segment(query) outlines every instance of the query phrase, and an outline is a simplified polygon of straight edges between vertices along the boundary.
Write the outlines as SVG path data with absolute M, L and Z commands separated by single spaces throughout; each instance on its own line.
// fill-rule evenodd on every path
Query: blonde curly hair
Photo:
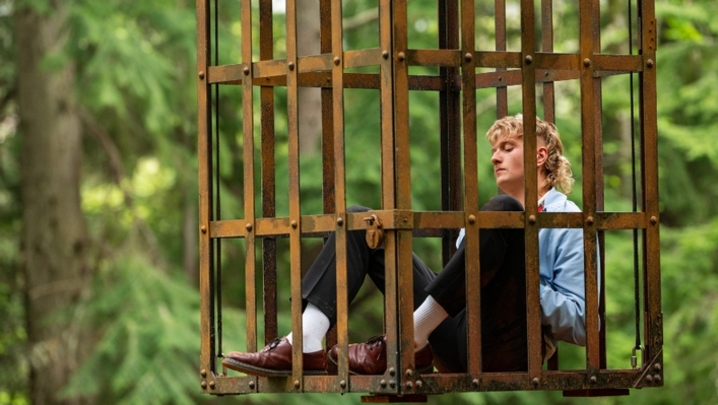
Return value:
M 563 146 L 557 129 L 554 124 L 540 119 L 536 116 L 536 132 L 537 138 L 542 140 L 547 150 L 548 155 L 543 167 L 547 177 L 541 185 L 541 189 L 556 187 L 566 194 L 571 193 L 574 180 L 572 177 L 571 165 L 567 158 L 563 155 Z M 496 121 L 486 133 L 486 139 L 493 144 L 499 139 L 513 136 L 523 138 L 523 117 L 521 113 L 514 116 L 507 116 Z

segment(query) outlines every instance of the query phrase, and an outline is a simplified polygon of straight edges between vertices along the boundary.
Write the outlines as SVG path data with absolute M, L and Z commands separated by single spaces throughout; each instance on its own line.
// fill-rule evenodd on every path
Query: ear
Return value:
M 538 146 L 537 149 L 537 167 L 543 167 L 546 161 L 548 156 L 548 152 L 546 147 L 542 146 Z

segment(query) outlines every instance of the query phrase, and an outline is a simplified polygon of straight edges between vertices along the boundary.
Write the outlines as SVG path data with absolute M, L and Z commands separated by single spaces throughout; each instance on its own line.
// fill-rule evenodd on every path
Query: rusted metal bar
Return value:
M 407 9 L 407 0 L 393 1 L 392 8 L 393 15 L 394 77 L 393 99 L 394 109 L 394 121 L 395 163 L 394 171 L 395 181 L 395 209 L 411 210 L 411 178 L 409 110 L 408 67 L 406 53 L 408 48 Z M 389 377 L 395 380 L 400 393 L 412 386 L 418 373 L 413 372 L 414 366 L 413 313 L 414 306 L 412 288 L 413 281 L 412 264 L 412 234 L 410 230 L 388 231 L 387 239 L 395 237 L 395 257 L 387 259 L 396 261 L 397 281 L 396 295 L 398 315 L 398 339 L 387 346 L 388 353 L 399 353 L 398 359 L 389 356 L 387 363 Z M 393 344 L 398 344 L 396 351 L 391 351 Z
M 468 362 L 468 372 L 473 381 L 480 381 L 482 377 L 482 363 L 481 286 L 479 236 L 477 221 L 479 205 L 478 172 L 478 157 L 475 76 L 476 70 L 473 56 L 475 48 L 474 3 L 470 0 L 461 1 L 462 19 L 461 32 L 463 59 L 462 72 L 463 88 L 470 90 L 464 92 L 463 103 L 464 157 L 464 207 L 466 234 L 466 298 Z
M 660 378 L 652 378 L 662 386 L 662 367 L 663 325 L 661 307 L 660 270 L 659 212 L 657 135 L 656 65 L 657 27 L 653 0 L 641 0 L 639 17 L 641 21 L 641 46 L 640 51 L 644 61 L 644 71 L 639 74 L 640 88 L 641 137 L 642 141 L 641 166 L 643 197 L 643 208 L 650 219 L 650 226 L 645 230 L 643 239 L 644 291 L 646 313 L 645 318 L 646 326 L 645 330 L 646 356 L 657 364 L 656 373 Z
M 444 85 L 439 92 L 440 157 L 441 173 L 441 208 L 445 211 L 457 211 L 461 209 L 462 203 L 461 170 L 461 131 L 460 88 L 451 85 L 455 77 L 459 76 L 458 66 L 462 63 L 459 49 L 459 39 L 458 2 L 444 2 L 438 1 L 439 36 L 439 48 L 455 55 L 456 64 L 449 67 L 445 66 L 439 67 L 439 75 Z M 446 264 L 456 249 L 454 242 L 459 232 L 455 229 L 449 231 L 442 241 L 442 264 Z
M 581 91 L 582 167 L 584 168 L 583 175 L 583 211 L 585 219 L 584 234 L 585 288 L 586 310 L 586 332 L 587 336 L 586 353 L 587 369 L 593 374 L 597 374 L 600 367 L 598 311 L 598 284 L 597 273 L 598 259 L 596 245 L 597 231 L 594 220 L 597 211 L 596 190 L 597 183 L 596 164 L 596 141 L 598 125 L 595 121 L 601 118 L 596 116 L 595 103 L 600 102 L 596 89 L 600 84 L 600 79 L 594 78 L 592 62 L 593 55 L 600 52 L 600 45 L 596 39 L 595 33 L 599 32 L 599 2 L 595 0 L 581 2 L 579 6 L 580 22 L 580 38 L 579 51 L 582 61 L 582 65 L 580 85 Z
M 288 156 L 289 183 L 290 253 L 291 313 L 293 338 L 292 347 L 292 375 L 286 382 L 286 392 L 300 392 L 304 391 L 303 382 L 303 359 L 302 355 L 303 339 L 301 316 L 302 318 L 301 273 L 301 214 L 299 160 L 298 90 L 297 69 L 297 21 L 296 0 L 287 0 L 286 5 L 287 81 Z
M 275 116 L 274 109 L 275 105 L 274 88 L 269 86 L 261 86 L 260 91 L 261 125 L 261 169 L 262 217 L 271 218 L 276 216 L 275 143 Z M 277 243 L 274 237 L 262 238 L 264 334 L 264 341 L 265 345 L 278 336 L 277 313 Z M 271 60 L 273 56 L 272 0 L 261 0 L 259 4 L 259 18 L 260 60 Z M 259 224 L 255 222 L 255 236 L 258 236 Z
M 243 133 L 244 188 L 244 218 L 247 231 L 245 238 L 245 285 L 246 329 L 247 351 L 257 351 L 257 317 L 256 290 L 255 239 L 252 230 L 254 226 L 255 209 L 254 202 L 255 189 L 254 184 L 254 123 L 253 90 L 251 74 L 246 74 L 242 87 Z M 252 57 L 252 27 L 251 0 L 243 0 L 241 16 L 242 22 L 242 60 L 247 72 L 251 73 Z
M 209 30 L 208 0 L 196 0 L 197 30 L 197 71 L 198 77 L 197 86 L 198 108 L 198 145 L 199 201 L 199 252 L 201 257 L 199 270 L 200 298 L 201 309 L 200 318 L 200 324 L 202 339 L 200 349 L 200 366 L 202 379 L 216 371 L 214 360 L 214 336 L 213 302 L 211 294 L 212 283 L 211 272 L 212 261 L 210 257 L 211 247 L 211 241 L 208 231 L 211 221 L 211 194 L 209 185 L 211 181 L 211 168 L 209 158 L 211 151 L 211 144 L 208 134 L 209 124 L 209 102 L 208 98 L 209 86 L 205 80 L 210 62 L 209 46 L 208 42 Z
M 507 41 L 506 34 L 506 4 L 505 0 L 495 0 L 495 37 L 496 51 L 506 51 L 506 45 Z M 508 115 L 508 103 L 507 88 L 504 86 L 499 86 L 496 91 L 497 118 L 501 118 Z M 504 72 L 508 66 L 504 65 L 495 67 L 497 72 Z M 477 66 L 482 66 L 479 55 L 476 54 Z M 517 68 L 521 66 L 521 62 L 518 62 Z
M 534 385 L 540 385 L 542 361 L 542 344 L 541 319 L 539 289 L 538 230 L 535 219 L 538 211 L 538 195 L 537 164 L 536 113 L 535 65 L 533 63 L 536 47 L 534 34 L 535 21 L 533 0 L 521 0 L 521 32 L 522 36 L 521 47 L 523 59 L 522 76 L 523 132 L 525 197 L 524 206 L 526 214 L 525 232 L 526 264 L 527 314 L 528 349 L 528 365 L 529 377 Z
M 344 130 L 344 116 L 343 65 L 344 61 L 342 15 L 342 2 L 336 2 L 332 4 L 331 15 L 332 37 L 331 41 L 334 66 L 332 71 L 333 89 L 333 122 L 335 170 L 336 228 L 336 257 L 337 309 L 337 341 L 340 346 L 341 353 L 346 353 L 349 342 L 348 327 L 347 262 L 349 258 L 347 252 L 346 228 L 342 226 L 346 212 L 345 167 Z M 334 390 L 342 393 L 348 390 L 349 373 L 347 355 L 338 357 L 338 370 L 334 385 Z
M 323 181 L 322 188 L 323 212 L 326 214 L 332 214 L 336 211 L 335 188 L 335 158 L 334 154 L 333 111 L 333 89 L 328 87 L 321 87 L 322 129 L 322 165 Z M 331 0 L 320 0 L 320 51 L 323 53 L 330 53 L 332 49 Z M 335 324 L 326 335 L 326 347 L 330 348 L 337 344 L 337 332 Z M 305 232 L 304 227 L 306 223 L 303 219 L 302 224 L 302 232 Z M 334 216 L 331 217 L 332 228 L 335 226 L 334 221 Z M 331 82 L 331 76 L 327 76 L 327 81 Z

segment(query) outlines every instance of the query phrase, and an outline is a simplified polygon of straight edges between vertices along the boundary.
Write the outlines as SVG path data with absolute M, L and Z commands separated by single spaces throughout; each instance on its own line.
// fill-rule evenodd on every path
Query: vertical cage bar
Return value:
M 542 35 L 542 51 L 545 53 L 553 53 L 554 49 L 553 0 L 541 0 Z M 555 124 L 555 116 L 554 81 L 548 81 L 543 83 L 543 88 L 544 120 Z
M 464 174 L 464 206 L 466 231 L 465 235 L 466 241 L 465 249 L 466 255 L 466 315 L 468 323 L 467 330 L 468 354 L 468 372 L 473 380 L 481 381 L 482 363 L 481 287 L 479 229 L 480 220 L 477 224 L 479 201 L 478 178 L 478 156 L 476 112 L 476 69 L 473 55 L 475 50 L 474 3 L 470 0 L 462 0 L 461 5 L 462 16 L 461 23 L 462 78 L 463 96 Z
M 596 214 L 596 195 L 597 175 L 595 170 L 596 166 L 596 149 L 597 125 L 594 104 L 597 100 L 596 84 L 600 85 L 600 78 L 594 77 L 593 56 L 601 52 L 597 39 L 599 32 L 599 5 L 598 0 L 582 1 L 579 6 L 580 22 L 580 40 L 579 51 L 582 62 L 580 76 L 581 104 L 582 155 L 583 177 L 584 253 L 586 313 L 586 332 L 587 338 L 586 357 L 588 376 L 595 376 L 598 372 L 600 365 L 598 322 L 598 303 L 597 254 L 596 243 L 597 229 L 593 220 Z
M 275 140 L 275 108 L 274 87 L 262 86 L 260 90 L 261 125 L 261 163 L 262 185 L 262 217 L 276 217 Z M 266 237 L 262 239 L 263 265 L 263 297 L 264 319 L 264 341 L 265 345 L 278 336 L 277 311 L 277 241 L 275 237 Z M 273 60 L 273 33 L 272 0 L 260 0 L 259 7 L 259 20 L 260 60 Z
M 246 224 L 245 249 L 246 247 L 245 271 L 246 317 L 247 351 L 257 351 L 257 316 L 256 293 L 256 255 L 254 231 L 255 212 L 254 159 L 254 119 L 253 96 L 252 63 L 252 29 L 251 0 L 243 0 L 241 13 L 242 23 L 242 61 L 244 71 L 249 73 L 244 76 L 242 83 L 243 137 L 244 183 L 244 216 Z
M 406 57 L 408 46 L 408 29 L 407 0 L 399 0 L 394 2 L 394 47 L 397 57 L 394 67 L 394 116 L 395 158 L 396 165 L 395 170 L 396 208 L 403 210 L 411 210 L 411 189 L 409 107 L 408 64 Z M 396 238 L 396 258 L 398 277 L 399 344 L 399 355 L 396 378 L 399 388 L 409 378 L 403 372 L 414 367 L 413 311 L 414 307 L 412 289 L 413 278 L 412 267 L 412 229 L 401 229 L 393 232 Z M 413 218 L 406 218 L 406 221 L 413 221 Z
M 460 91 L 456 90 L 454 80 L 460 74 L 457 67 L 439 67 L 439 74 L 443 83 L 443 88 L 439 93 L 439 97 L 441 176 L 441 209 L 447 211 L 461 211 L 462 190 L 461 183 L 461 138 L 460 114 L 461 102 Z M 439 27 L 439 49 L 459 49 L 458 20 L 458 2 L 452 1 L 438 1 Z M 455 249 L 456 230 L 448 230 L 442 240 L 442 263 L 447 264 Z
M 649 361 L 662 364 L 663 326 L 661 307 L 660 272 L 660 261 L 658 253 L 660 249 L 659 230 L 659 214 L 657 132 L 656 63 L 657 26 L 653 1 L 641 0 L 641 53 L 643 57 L 643 71 L 639 74 L 640 86 L 640 99 L 642 130 L 642 165 L 641 169 L 643 193 L 643 206 L 648 220 L 648 224 L 643 236 L 644 292 L 646 313 L 645 324 L 646 357 Z
M 506 4 L 505 0 L 495 0 L 495 33 L 496 51 L 506 51 L 506 44 L 507 40 L 506 35 Z M 508 107 L 507 86 L 500 86 L 496 88 L 497 119 L 508 115 Z M 503 72 L 507 70 L 506 68 L 497 68 L 496 72 Z
M 522 94 L 523 108 L 525 199 L 524 203 L 525 213 L 526 280 L 527 298 L 528 366 L 529 377 L 533 380 L 540 377 L 542 364 L 542 340 L 539 288 L 538 230 L 535 220 L 530 222 L 528 216 L 536 216 L 538 207 L 536 152 L 537 148 L 536 131 L 536 82 L 535 77 L 536 71 L 534 62 L 536 45 L 534 2 L 530 0 L 521 0 L 521 48 L 523 61 L 522 74 Z
M 323 183 L 322 187 L 323 205 L 323 213 L 328 214 L 336 213 L 335 183 L 335 157 L 334 153 L 333 112 L 333 89 L 330 87 L 322 87 L 320 90 L 321 97 L 322 119 L 322 151 Z M 332 51 L 332 29 L 331 18 L 332 0 L 320 0 L 320 52 L 324 54 Z M 337 334 L 336 325 L 333 325 L 327 334 L 326 339 L 326 347 L 330 348 L 337 344 Z M 331 79 L 331 73 L 327 73 L 327 78 Z
M 331 42 L 331 49 L 334 59 L 334 67 L 332 68 L 333 122 L 335 170 L 335 191 L 336 205 L 335 210 L 337 221 L 336 232 L 336 267 L 337 299 L 337 340 L 342 353 L 347 353 L 348 341 L 348 324 L 347 243 L 346 227 L 341 225 L 340 219 L 346 219 L 345 162 L 344 137 L 344 97 L 343 66 L 344 61 L 343 46 L 342 6 L 341 2 L 336 2 L 332 5 L 331 16 L 332 35 Z M 339 356 L 337 377 L 335 381 L 335 390 L 342 392 L 350 387 L 342 387 L 340 381 L 349 381 L 347 356 Z
M 199 222 L 200 228 L 199 233 L 200 267 L 199 275 L 201 304 L 200 325 L 202 338 L 200 350 L 200 369 L 215 372 L 214 351 L 214 337 L 212 287 L 212 279 L 211 274 L 212 262 L 210 258 L 211 246 L 211 239 L 209 231 L 211 220 L 211 165 L 210 161 L 211 145 L 208 132 L 210 123 L 209 118 L 209 88 L 207 74 L 209 66 L 209 16 L 208 12 L 209 4 L 208 0 L 196 0 L 197 52 L 197 70 L 199 79 L 197 83 L 198 109 L 198 137 L 199 209 L 200 217 Z
M 398 53 L 393 46 L 393 28 L 394 12 L 392 0 L 380 0 L 379 10 L 380 40 L 380 46 L 382 50 L 382 59 L 380 67 L 381 128 L 382 206 L 383 211 L 396 208 L 395 159 L 394 117 L 394 61 Z M 384 324 L 387 337 L 387 353 L 396 353 L 398 349 L 399 323 L 397 293 L 398 289 L 397 264 L 394 258 L 397 250 L 394 232 L 387 232 L 385 239 L 385 285 L 384 308 Z M 387 368 L 396 367 L 396 357 L 392 356 L 387 358 Z M 385 376 L 390 377 L 386 371 Z
M 301 218 L 299 149 L 298 100 L 297 29 L 297 21 L 296 0 L 289 0 L 286 2 L 287 86 L 288 151 L 289 186 L 290 252 L 291 314 L 293 338 L 292 351 L 292 382 L 288 381 L 287 386 L 289 391 L 303 391 L 303 358 L 302 354 L 303 340 L 302 324 L 301 320 L 302 312 L 301 279 Z

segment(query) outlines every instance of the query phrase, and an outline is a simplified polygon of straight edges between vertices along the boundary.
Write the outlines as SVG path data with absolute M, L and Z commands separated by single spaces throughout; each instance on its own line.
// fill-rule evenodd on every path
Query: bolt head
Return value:
M 583 61 L 583 65 L 586 67 L 590 67 L 591 65 L 591 60 L 589 58 L 585 58 Z
M 529 223 L 532 225 L 536 223 L 536 216 L 534 215 L 530 215 L 528 219 Z
M 244 75 L 249 75 L 250 71 L 249 67 L 244 67 L 243 70 Z
M 199 77 L 199 79 L 203 80 L 205 76 L 205 72 L 204 71 L 200 71 L 198 75 Z
M 385 50 L 382 52 L 382 56 L 384 59 L 388 59 L 389 55 L 389 52 Z
M 341 61 L 339 57 L 334 57 L 333 61 L 335 65 L 339 65 Z
M 474 224 L 476 219 L 474 215 L 470 215 L 468 219 L 469 224 Z
M 533 57 L 531 55 L 527 55 L 525 58 L 525 63 L 527 64 L 531 64 L 533 61 Z
M 254 389 L 255 387 L 255 383 L 254 381 L 250 381 L 248 384 L 248 385 L 250 389 Z
M 400 61 L 404 61 L 405 59 L 405 53 L 403 52 L 399 52 L 398 56 L 398 60 Z
M 472 53 L 466 53 L 464 56 L 465 61 L 468 62 L 472 61 L 473 57 Z
M 338 226 L 342 226 L 343 224 L 343 218 L 339 217 L 336 221 Z
M 295 66 L 294 63 L 295 62 L 289 62 L 288 65 L 289 70 L 292 71 L 293 71 Z

